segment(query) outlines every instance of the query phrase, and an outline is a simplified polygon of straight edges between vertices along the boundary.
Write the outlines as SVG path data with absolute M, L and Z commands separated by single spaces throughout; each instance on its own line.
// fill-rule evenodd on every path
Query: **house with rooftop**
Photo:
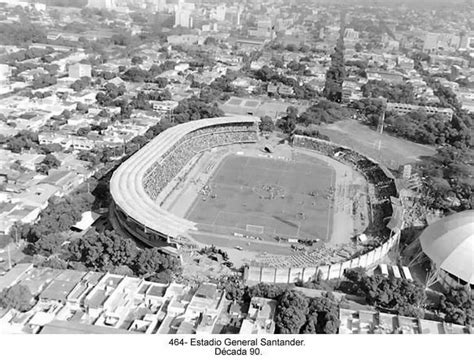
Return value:
M 65 270 L 60 274 L 43 290 L 39 296 L 39 299 L 45 301 L 57 301 L 66 304 L 68 296 L 79 282 L 81 281 L 85 273 L 80 271 L 72 270 Z
M 374 310 L 358 310 L 346 308 L 340 308 L 339 313 L 340 323 L 339 330 L 339 334 L 454 334 L 463 334 L 472 333 L 469 327 L 430 320 L 420 319 L 392 314 L 378 312 Z
M 251 300 L 247 318 L 243 320 L 239 334 L 273 334 L 275 330 L 275 324 L 274 319 L 277 303 L 275 300 L 268 299 L 260 297 L 253 297 Z
M 90 272 L 85 273 L 81 279 L 74 287 L 67 296 L 66 300 L 70 307 L 78 309 L 84 305 L 84 301 L 89 292 L 97 285 L 104 275 L 104 274 L 98 272 L 94 272 L 90 271 Z
M 51 169 L 47 177 L 40 181 L 40 185 L 50 185 L 56 187 L 59 191 L 60 195 L 67 194 L 77 187 L 84 181 L 84 177 L 80 176 L 74 171 L 57 169 L 57 170 Z
M 99 282 L 89 293 L 84 300 L 84 306 L 89 315 L 93 318 L 98 318 L 104 310 L 104 306 L 106 301 L 118 286 L 124 278 L 123 276 L 108 274 L 106 274 Z

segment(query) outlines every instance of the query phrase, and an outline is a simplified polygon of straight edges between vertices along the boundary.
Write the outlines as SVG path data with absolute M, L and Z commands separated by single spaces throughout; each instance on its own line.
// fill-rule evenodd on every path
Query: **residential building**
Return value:
M 277 303 L 275 300 L 258 297 L 253 297 L 251 300 L 247 318 L 243 320 L 239 334 L 273 334 L 275 330 L 275 324 L 274 319 Z
M 77 79 L 81 78 L 82 77 L 91 77 L 91 65 L 87 64 L 77 63 L 69 66 L 68 73 L 70 78 Z
M 471 333 L 470 328 L 466 326 L 415 318 L 401 316 L 393 314 L 381 313 L 376 311 L 364 310 L 357 310 L 340 308 L 339 316 L 340 320 L 339 334 L 467 334 Z
M 393 112 L 401 115 L 410 113 L 411 112 L 419 110 L 424 110 L 427 114 L 432 115 L 441 115 L 445 121 L 451 121 L 454 113 L 453 109 L 447 108 L 443 108 L 424 106 L 411 105 L 411 104 L 394 103 L 388 102 L 387 105 L 387 111 Z

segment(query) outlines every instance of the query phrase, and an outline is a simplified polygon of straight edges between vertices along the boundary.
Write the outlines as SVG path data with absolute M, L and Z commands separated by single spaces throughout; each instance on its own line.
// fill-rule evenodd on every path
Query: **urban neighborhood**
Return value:
M 474 148 L 474 1 L 299 0 L 0 0 L 0 334 L 168 334 L 195 335 L 352 334 L 472 334 L 474 322 Z

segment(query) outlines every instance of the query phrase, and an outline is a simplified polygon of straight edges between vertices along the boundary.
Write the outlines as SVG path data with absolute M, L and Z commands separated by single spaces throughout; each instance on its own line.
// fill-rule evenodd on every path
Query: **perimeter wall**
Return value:
M 377 264 L 396 246 L 399 240 L 400 233 L 396 233 L 387 241 L 382 245 L 358 257 L 348 260 L 344 262 L 327 265 L 322 265 L 311 267 L 278 268 L 255 266 L 249 266 L 245 271 L 245 281 L 251 283 L 258 283 L 262 282 L 269 283 L 294 283 L 298 281 L 306 282 L 316 278 L 323 280 L 337 279 L 342 277 L 345 269 L 359 267 L 368 268 Z

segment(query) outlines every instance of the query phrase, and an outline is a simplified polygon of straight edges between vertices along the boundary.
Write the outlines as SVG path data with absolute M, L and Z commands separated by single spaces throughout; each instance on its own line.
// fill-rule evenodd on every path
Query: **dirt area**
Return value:
M 198 283 L 217 280 L 223 276 L 233 274 L 234 271 L 218 262 L 210 259 L 207 255 L 200 255 L 196 250 L 191 252 L 187 252 L 182 254 L 182 281 L 189 283 Z
M 341 244 L 347 244 L 353 236 L 361 233 L 368 225 L 367 183 L 364 177 L 350 167 L 322 154 L 299 148 L 298 153 L 305 154 L 310 154 L 321 159 L 329 164 L 335 171 L 334 199 L 330 206 L 332 210 L 332 221 L 334 225 L 327 246 L 335 246 Z

